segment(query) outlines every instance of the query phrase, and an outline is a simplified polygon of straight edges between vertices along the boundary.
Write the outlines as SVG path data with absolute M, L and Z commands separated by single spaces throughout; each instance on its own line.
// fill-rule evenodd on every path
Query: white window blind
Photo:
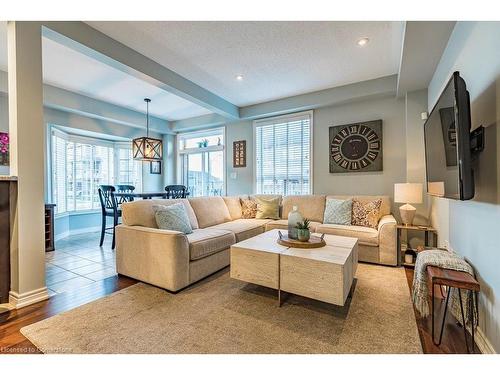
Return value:
M 54 128 L 52 132 L 51 141 L 52 197 L 53 201 L 56 205 L 56 213 L 60 213 L 76 211 L 94 210 L 100 208 L 100 202 L 98 194 L 98 185 L 129 184 L 136 186 L 136 191 L 140 192 L 142 183 L 142 165 L 132 159 L 131 145 L 86 137 L 71 135 Z
M 141 161 L 133 160 L 132 149 L 130 143 L 120 143 L 116 145 L 118 168 L 117 180 L 117 184 L 124 184 L 131 185 L 135 186 L 135 191 L 140 193 L 142 184 L 142 167 L 143 165 Z
M 311 193 L 310 173 L 311 169 L 311 157 L 310 153 L 311 143 L 312 113 L 306 113 L 267 119 L 254 122 L 255 132 L 255 175 L 256 193 L 263 194 L 302 195 Z

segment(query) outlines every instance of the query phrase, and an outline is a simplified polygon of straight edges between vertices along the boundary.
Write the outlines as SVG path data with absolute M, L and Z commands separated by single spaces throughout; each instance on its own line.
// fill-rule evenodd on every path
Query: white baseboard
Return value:
M 475 335 L 475 342 L 481 353 L 486 354 L 497 354 L 491 343 L 487 338 L 484 333 L 479 326 L 476 328 Z
M 63 239 L 72 235 L 76 235 L 81 234 L 95 232 L 100 232 L 101 228 L 101 226 L 97 226 L 93 227 L 83 228 L 82 229 L 66 231 L 59 234 L 55 236 L 55 241 L 57 241 Z
M 48 299 L 49 297 L 48 291 L 46 287 L 44 287 L 32 291 L 20 294 L 12 291 L 9 292 L 9 303 L 13 308 L 17 309 L 42 301 Z

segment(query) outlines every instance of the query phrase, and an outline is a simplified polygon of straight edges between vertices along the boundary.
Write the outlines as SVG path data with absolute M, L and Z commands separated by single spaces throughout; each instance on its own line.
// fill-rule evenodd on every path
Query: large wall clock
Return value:
M 365 122 L 329 127 L 329 135 L 330 173 L 360 172 L 371 171 L 383 171 L 382 138 L 382 120 L 376 120 L 374 121 Z

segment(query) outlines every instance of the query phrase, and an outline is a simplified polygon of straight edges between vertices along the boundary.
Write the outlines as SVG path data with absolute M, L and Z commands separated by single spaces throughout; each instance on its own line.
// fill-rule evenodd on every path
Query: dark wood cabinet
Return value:
M 11 205 L 13 208 L 15 203 L 11 203 L 11 197 L 15 196 L 16 182 L 15 178 L 5 177 L 0 180 L 0 303 L 7 303 L 9 299 L 10 284 L 11 280 L 10 265 L 10 247 L 11 215 Z
M 46 204 L 45 207 L 45 251 L 47 252 L 56 250 L 55 249 L 54 218 L 55 204 Z

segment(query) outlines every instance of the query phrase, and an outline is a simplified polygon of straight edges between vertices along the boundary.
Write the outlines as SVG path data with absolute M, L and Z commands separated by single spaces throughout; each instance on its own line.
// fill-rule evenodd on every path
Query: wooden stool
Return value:
M 477 280 L 468 273 L 459 271 L 446 269 L 434 266 L 428 266 L 427 271 L 432 290 L 432 339 L 434 344 L 438 346 L 441 344 L 448 303 L 452 287 L 457 288 L 458 291 L 462 317 L 462 322 L 466 347 L 468 353 L 470 353 L 467 338 L 466 324 L 462 300 L 461 290 L 468 290 L 473 292 L 469 307 L 472 312 L 471 328 L 472 344 L 472 352 L 474 353 L 474 308 L 477 310 L 477 294 L 480 290 L 480 286 Z M 446 286 L 448 290 L 445 303 L 445 307 L 441 327 L 441 331 L 439 336 L 439 340 L 436 344 L 434 337 L 434 290 L 435 285 Z

